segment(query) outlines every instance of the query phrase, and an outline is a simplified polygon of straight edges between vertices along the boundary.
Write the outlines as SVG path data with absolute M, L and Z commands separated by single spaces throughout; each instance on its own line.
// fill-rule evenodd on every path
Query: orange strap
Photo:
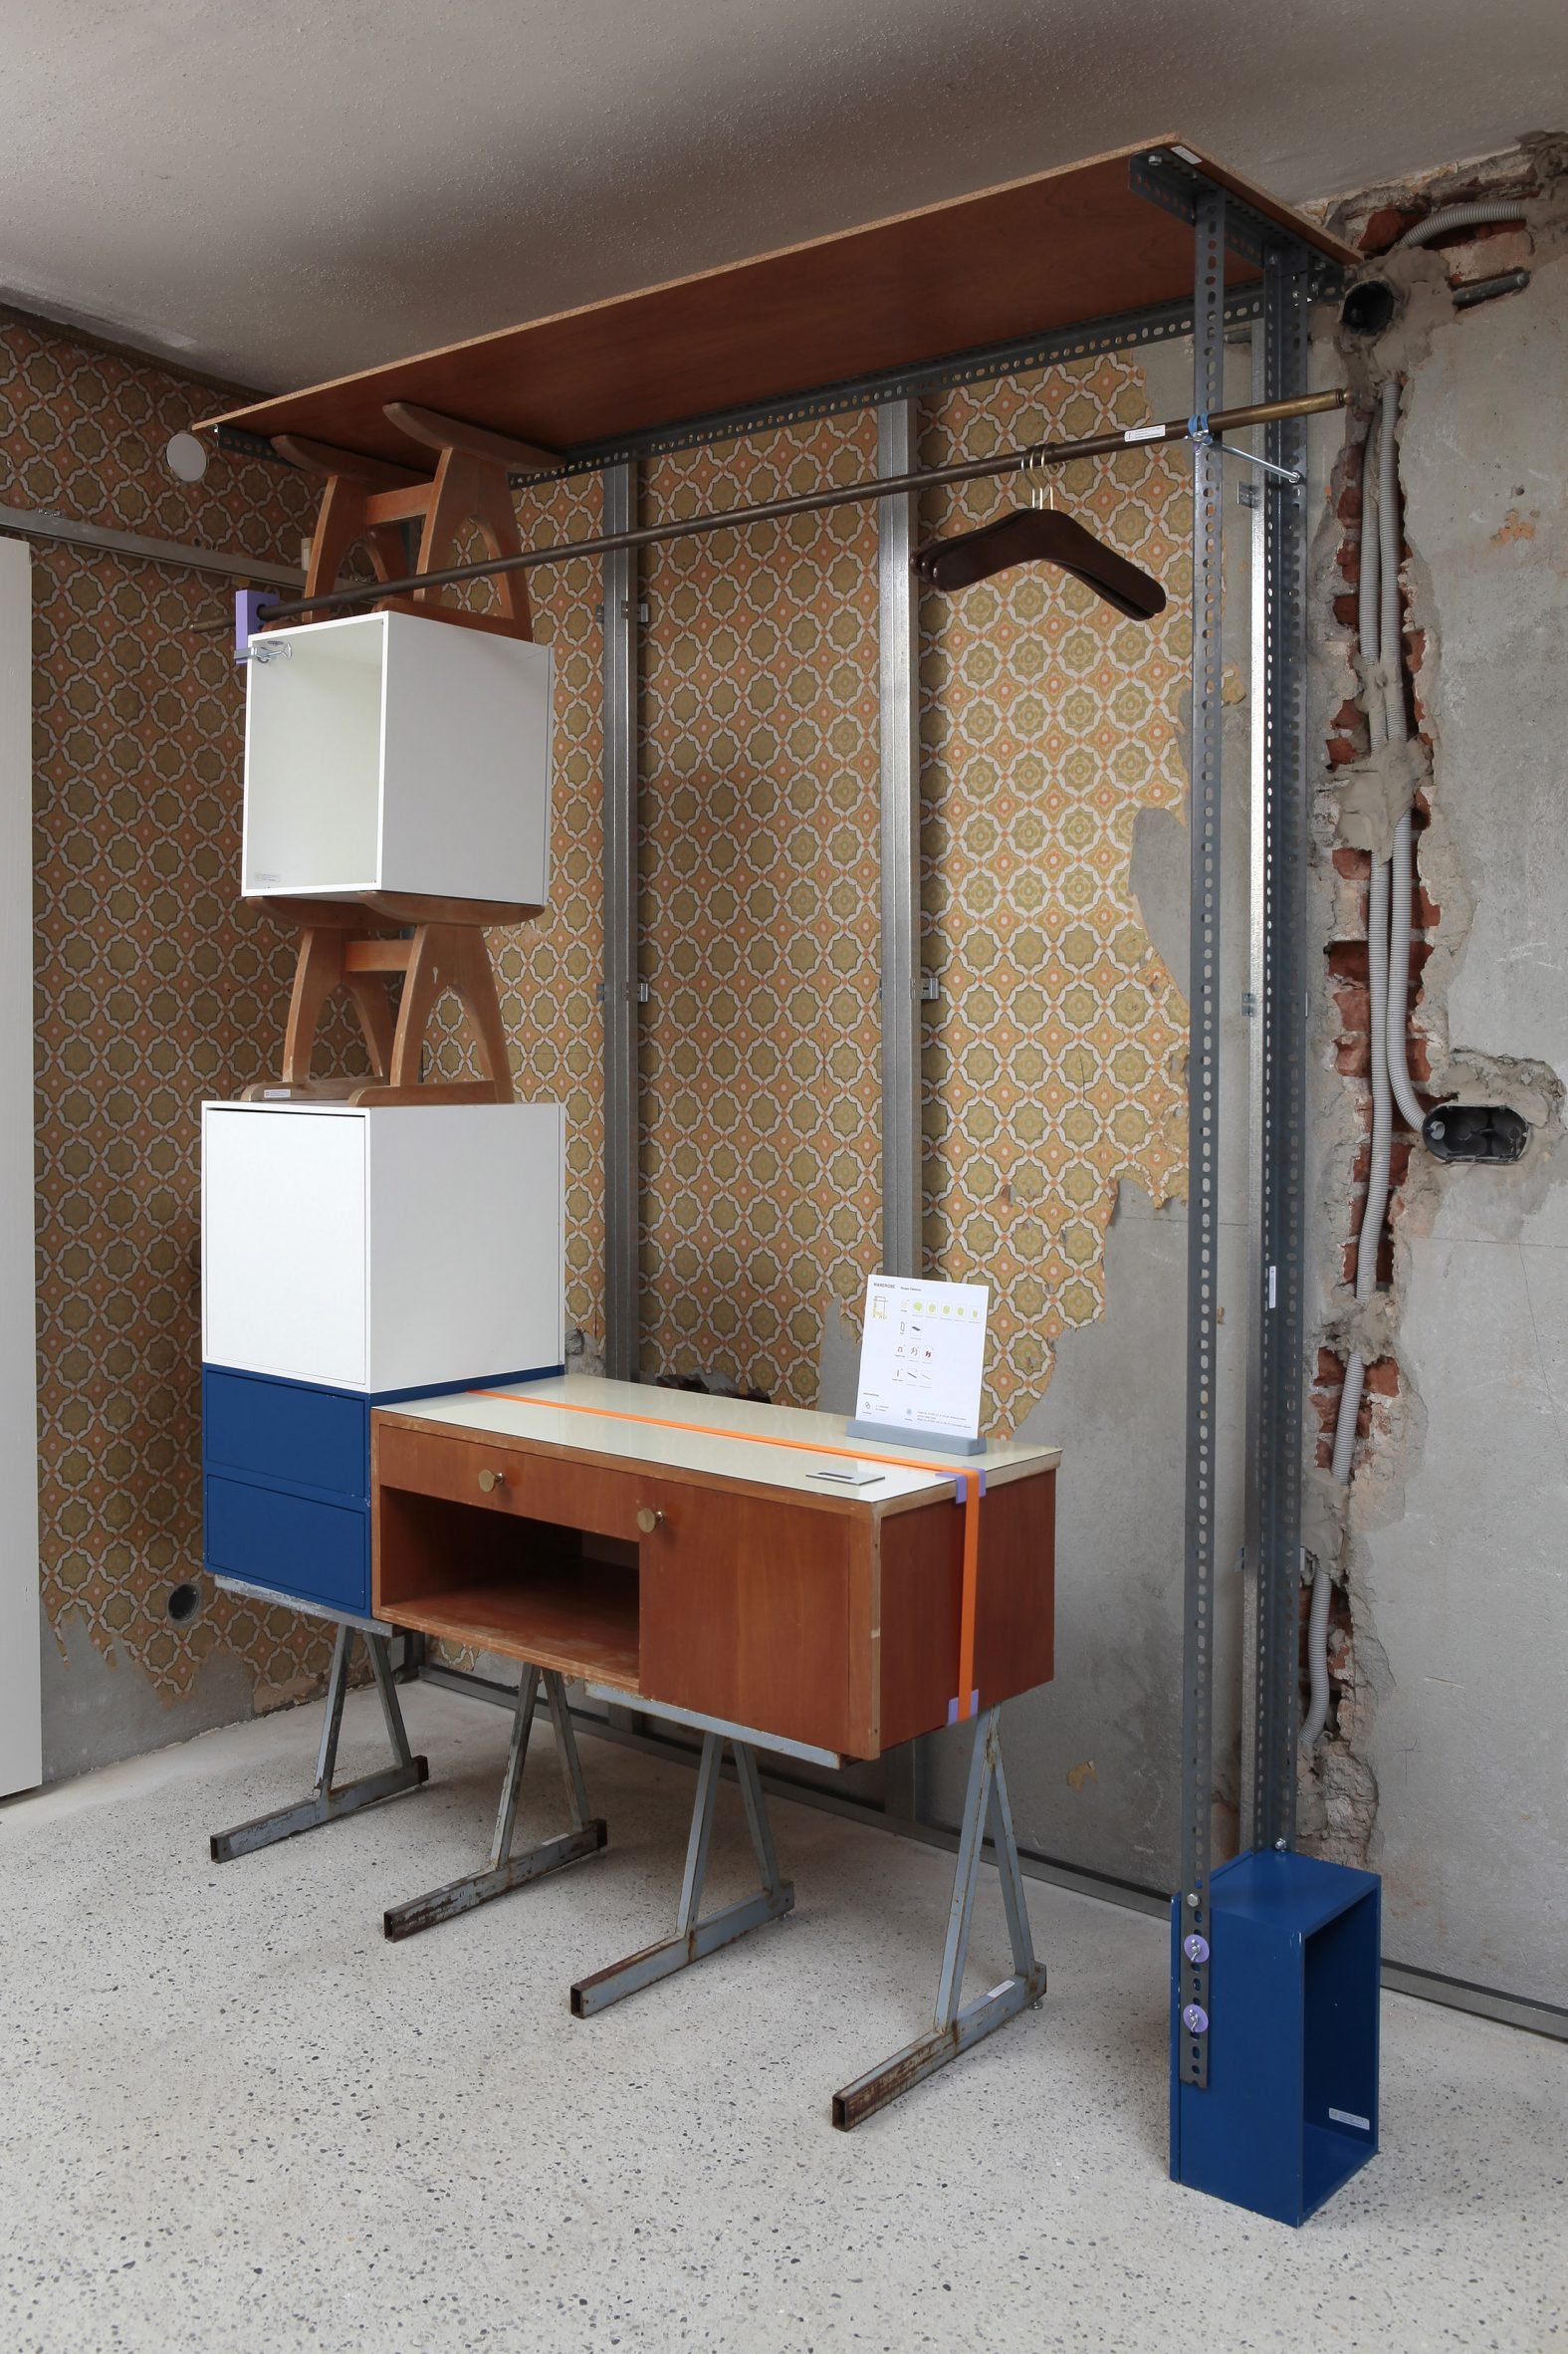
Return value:
M 721 1430 L 685 1421 L 552 1399 L 533 1399 L 514 1391 L 479 1389 L 465 1394 L 507 1399 L 550 1410 L 628 1422 L 656 1429 L 677 1430 L 698 1435 L 857 1461 L 877 1462 L 906 1470 L 918 1470 L 952 1479 L 960 1489 L 964 1512 L 964 1527 L 958 1694 L 950 1709 L 950 1723 L 969 1720 L 979 1703 L 974 1678 L 980 1530 L 980 1504 L 984 1491 L 984 1473 L 977 1469 L 956 1469 L 953 1465 L 919 1462 L 863 1449 L 852 1449 L 767 1434 Z

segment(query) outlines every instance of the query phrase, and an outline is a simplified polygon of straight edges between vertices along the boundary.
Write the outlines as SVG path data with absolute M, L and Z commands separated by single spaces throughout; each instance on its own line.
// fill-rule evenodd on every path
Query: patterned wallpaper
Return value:
M 237 899 L 242 685 L 228 658 L 223 583 L 47 544 L 36 550 L 41 1449 L 45 1594 L 52 1621 L 76 1612 L 174 1696 L 220 1644 L 252 1664 L 263 1701 L 323 1672 L 327 1652 L 308 1621 L 209 1595 L 197 1618 L 171 1624 L 166 1596 L 198 1563 L 197 1103 L 269 1068 L 281 1043 L 293 940 Z M 857 1302 L 878 1255 L 875 529 L 861 508 L 657 550 L 644 566 L 642 968 L 652 992 L 643 1019 L 644 1375 L 703 1368 L 809 1403 L 823 1312 Z M 922 606 L 924 959 L 942 983 L 925 1035 L 926 1234 L 933 1269 L 994 1287 L 993 1410 L 1011 1425 L 1044 1388 L 1056 1336 L 1102 1312 L 1104 1238 L 1119 1179 L 1134 1176 L 1157 1201 L 1182 1189 L 1184 1004 L 1141 927 L 1128 876 L 1137 808 L 1183 806 L 1178 717 L 1186 648 L 1187 488 L 1161 457 L 1131 452 L 1063 483 L 1110 540 L 1160 573 L 1174 601 L 1152 629 L 1121 621 L 1076 588 L 1022 573 Z M 199 487 L 171 483 L 158 452 L 211 398 L 173 372 L 18 319 L 0 322 L 0 435 L 13 499 L 151 534 L 290 558 L 312 517 L 312 487 L 284 469 L 220 458 Z M 560 653 L 555 904 L 545 921 L 492 938 L 521 1093 L 564 1100 L 568 1119 L 568 1322 L 602 1334 L 598 572 L 584 562 L 534 576 L 538 634 Z M 1050 430 L 1073 434 L 1148 414 L 1140 368 L 1118 356 L 945 397 L 923 420 L 926 463 Z M 862 417 L 659 460 L 643 488 L 648 515 L 762 498 L 871 469 L 875 433 Z M 591 535 L 599 493 L 591 479 L 521 494 L 531 539 Z M 925 533 L 982 521 L 1011 494 L 983 484 L 927 500 Z M 328 1051 L 345 1068 L 359 1058 L 342 1019 Z
M 1024 567 L 951 596 L 923 597 L 921 655 L 925 812 L 922 845 L 923 957 L 941 986 L 924 1038 L 925 1240 L 932 1267 L 950 1281 L 989 1281 L 993 1291 L 987 1409 L 1013 1428 L 1045 1388 L 1058 1335 L 1104 1312 L 1103 1243 L 1121 1179 L 1135 1178 L 1157 1204 L 1185 1189 L 1186 1003 L 1144 930 L 1129 882 L 1133 824 L 1139 807 L 1184 808 L 1187 781 L 1178 746 L 1190 641 L 1190 484 L 1165 457 L 1136 450 L 1063 468 L 1056 497 L 1113 546 L 1162 580 L 1170 602 L 1152 625 L 1125 620 L 1074 580 Z M 920 462 L 933 467 L 1021 441 L 1077 438 L 1150 419 L 1142 368 L 1120 353 L 950 395 L 925 419 Z M 982 524 L 1028 493 L 1013 483 L 979 482 L 926 494 L 921 529 L 928 538 Z
M 854 1314 L 879 1252 L 876 596 L 874 528 L 866 509 L 661 547 L 648 566 L 643 716 L 643 969 L 652 991 L 643 1026 L 643 1373 L 717 1371 L 799 1404 L 813 1402 L 822 1314 L 837 1300 Z M 1158 454 L 1068 468 L 1061 491 L 1105 538 L 1163 579 L 1172 602 L 1153 627 L 1122 620 L 1076 584 L 1024 571 L 921 606 L 923 958 L 942 988 L 924 1032 L 925 1236 L 932 1271 L 994 1290 L 988 1411 L 1010 1428 L 1044 1390 L 1058 1334 L 1103 1312 L 1103 1239 L 1123 1176 L 1161 1202 L 1185 1185 L 1185 1003 L 1143 929 L 1128 878 L 1137 809 L 1184 806 L 1179 730 L 1187 658 L 1190 499 L 1184 477 Z M 1149 417 L 1142 369 L 1115 355 L 947 396 L 923 420 L 922 463 L 976 455 L 1016 437 L 1075 436 Z M 649 518 L 773 496 L 874 469 L 875 427 L 863 417 L 814 425 L 650 466 L 643 496 Z M 922 535 L 970 527 L 1005 509 L 1015 489 L 981 483 L 926 497 Z
M 812 1403 L 824 1303 L 858 1298 L 879 1250 L 878 870 L 875 534 L 866 509 L 847 508 L 734 534 L 723 531 L 651 550 L 644 567 L 641 969 L 651 988 L 642 1028 L 643 1374 L 721 1372 L 793 1403 Z M 875 425 L 843 419 L 658 461 L 646 468 L 643 497 L 649 519 L 760 501 L 875 470 Z
M 252 1664 L 263 1696 L 324 1672 L 329 1653 L 314 1622 L 209 1594 L 199 1615 L 176 1626 L 167 1616 L 168 1591 L 199 1568 L 198 1103 L 262 1076 L 279 1052 L 293 961 L 289 935 L 237 899 L 243 684 L 228 654 L 228 585 L 215 578 L 41 542 L 34 549 L 37 1080 L 41 1541 L 44 1601 L 51 1624 L 80 1613 L 101 1649 L 117 1646 L 170 1698 L 189 1687 L 204 1656 L 221 1645 Z M 152 364 L 88 346 L 36 322 L 0 318 L 0 451 L 6 462 L 5 502 L 284 562 L 295 557 L 315 501 L 297 477 L 277 466 L 217 459 L 201 486 L 177 485 L 160 464 L 163 443 L 211 407 L 211 392 Z
M 540 921 L 487 934 L 511 1048 L 514 1082 L 519 1099 L 560 1101 L 566 1112 L 565 1320 L 597 1347 L 603 1335 L 602 1019 L 596 991 L 602 972 L 601 675 L 600 567 L 592 559 L 537 569 L 529 576 L 536 641 L 555 647 L 557 667 L 550 905 Z M 524 490 L 517 499 L 525 545 L 542 546 L 594 536 L 601 528 L 601 490 L 596 475 Z M 431 1025 L 435 1068 L 445 1076 L 478 1075 L 451 1000 L 438 1007 Z M 475 584 L 456 593 L 474 609 L 490 609 L 496 599 L 487 584 Z M 476 532 L 453 557 L 453 562 L 478 561 L 486 553 Z

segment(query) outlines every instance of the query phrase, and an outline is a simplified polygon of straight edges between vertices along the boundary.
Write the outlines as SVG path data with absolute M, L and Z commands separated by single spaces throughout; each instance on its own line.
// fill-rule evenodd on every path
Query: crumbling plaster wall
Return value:
M 1387 1951 L 1403 1963 L 1553 2003 L 1568 2001 L 1563 1915 L 1568 1906 L 1568 1764 L 1561 1670 L 1568 1634 L 1568 1155 L 1561 1124 L 1568 1065 L 1568 552 L 1562 386 L 1568 375 L 1568 219 L 1560 143 L 1542 139 L 1513 154 L 1342 206 L 1335 224 L 1379 252 L 1411 221 L 1452 200 L 1519 195 L 1525 218 L 1390 264 L 1404 307 L 1382 340 L 1335 339 L 1354 395 L 1346 447 L 1315 563 L 1316 693 L 1328 758 L 1318 814 L 1320 929 L 1325 949 L 1318 1009 L 1314 1190 L 1321 1318 L 1316 1462 L 1309 1474 L 1308 1542 L 1338 1579 L 1330 1659 L 1335 1704 L 1327 1736 L 1303 1765 L 1302 1826 L 1309 1845 L 1384 1872 Z M 1362 748 L 1352 647 L 1360 435 L 1380 378 L 1401 376 L 1405 638 L 1422 767 L 1416 802 L 1419 885 L 1410 1063 L 1423 1099 L 1510 1103 L 1532 1122 L 1529 1150 L 1516 1168 L 1445 1166 L 1398 1126 L 1385 1291 L 1355 1325 L 1347 1261 L 1366 1173 L 1365 855 L 1345 839 L 1340 784 Z M 1351 1485 L 1338 1488 L 1326 1467 L 1345 1350 L 1355 1336 L 1371 1361 Z M 1456 311 L 1453 289 L 1522 267 L 1532 272 L 1525 289 Z

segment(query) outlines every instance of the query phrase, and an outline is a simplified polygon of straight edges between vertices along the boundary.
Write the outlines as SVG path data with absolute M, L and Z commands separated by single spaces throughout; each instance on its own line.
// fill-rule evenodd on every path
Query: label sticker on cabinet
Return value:
M 1327 2113 L 1330 2121 L 1350 2126 L 1365 2132 L 1371 2132 L 1370 2118 L 1329 2106 Z

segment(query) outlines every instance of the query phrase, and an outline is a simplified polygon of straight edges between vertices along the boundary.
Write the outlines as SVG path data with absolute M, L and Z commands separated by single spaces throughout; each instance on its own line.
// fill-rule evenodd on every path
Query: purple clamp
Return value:
M 276 590 L 250 588 L 235 591 L 235 628 L 234 659 L 238 662 L 249 659 L 252 638 L 260 631 L 263 605 L 271 606 L 277 602 Z

